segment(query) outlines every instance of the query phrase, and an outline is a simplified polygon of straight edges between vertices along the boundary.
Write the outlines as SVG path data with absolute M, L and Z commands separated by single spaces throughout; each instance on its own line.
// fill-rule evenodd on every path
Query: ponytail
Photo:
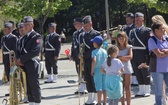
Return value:
M 111 54 L 112 54 L 117 51 L 118 51 L 118 47 L 114 45 L 112 45 L 112 46 L 108 48 L 107 53 L 108 54 L 107 63 L 108 66 L 111 66 L 111 58 L 112 60 Z
M 112 57 L 108 56 L 107 61 L 107 65 L 110 66 L 111 66 L 111 58 Z

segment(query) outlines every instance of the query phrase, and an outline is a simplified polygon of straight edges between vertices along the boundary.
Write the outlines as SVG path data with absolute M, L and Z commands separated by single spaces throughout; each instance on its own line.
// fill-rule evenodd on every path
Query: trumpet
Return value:
M 15 53 L 14 51 L 10 51 L 9 55 L 10 65 L 10 89 L 9 104 L 12 105 L 17 105 L 27 97 L 27 90 L 26 85 L 27 87 L 26 80 L 26 75 L 22 68 L 17 66 L 16 67 L 15 60 Z

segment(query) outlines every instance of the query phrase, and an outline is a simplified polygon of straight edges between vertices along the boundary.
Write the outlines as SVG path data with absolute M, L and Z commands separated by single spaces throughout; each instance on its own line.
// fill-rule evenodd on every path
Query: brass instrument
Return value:
M 84 80 L 83 74 L 84 70 L 84 62 L 83 53 L 85 49 L 85 45 L 82 43 L 80 43 L 79 46 L 79 58 L 80 62 L 79 65 L 77 65 L 79 75 L 78 76 L 78 91 L 80 87 L 80 83 L 86 83 Z M 79 105 L 80 105 L 80 92 L 78 92 L 79 101 Z M 84 103 L 85 101 L 85 91 L 84 93 Z M 85 90 L 85 89 L 84 88 L 84 90 Z
M 10 51 L 9 55 L 10 63 L 10 68 L 11 66 L 10 73 L 10 89 L 9 104 L 12 105 L 18 105 L 19 103 L 20 102 L 27 97 L 27 90 L 26 85 L 27 87 L 26 80 L 26 75 L 22 68 L 17 66 L 16 67 L 15 60 L 15 53 L 14 51 Z
M 84 47 L 85 47 L 83 43 L 79 45 L 79 56 L 80 62 L 78 70 L 79 70 L 79 82 L 84 82 L 83 78 L 84 79 L 83 77 L 84 67 L 84 61 L 83 57 Z
M 8 81 L 5 70 L 3 72 L 2 82 L 4 83 L 8 82 Z

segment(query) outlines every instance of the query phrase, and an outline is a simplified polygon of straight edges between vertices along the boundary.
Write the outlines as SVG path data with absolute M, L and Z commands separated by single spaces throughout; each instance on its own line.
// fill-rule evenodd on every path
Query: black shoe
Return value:
M 7 93 L 9 94 L 5 94 L 5 96 L 9 96 L 11 94 Z
M 138 84 L 131 84 L 131 86 L 138 86 Z
M 79 92 L 82 94 L 88 94 L 88 92 Z
M 48 82 L 48 81 L 43 82 L 46 83 L 55 83 L 52 81 Z
M 75 92 L 73 93 L 75 94 L 79 94 L 79 92 L 77 91 Z
M 144 94 L 140 95 L 141 94 L 136 94 L 135 97 L 144 97 L 145 95 Z

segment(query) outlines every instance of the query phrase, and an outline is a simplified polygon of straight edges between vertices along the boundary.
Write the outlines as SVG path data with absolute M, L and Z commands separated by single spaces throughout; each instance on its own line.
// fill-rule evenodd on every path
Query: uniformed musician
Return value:
M 20 54 L 21 46 L 22 46 L 23 36 L 25 35 L 23 25 L 23 23 L 19 23 L 17 26 L 19 32 L 19 36 L 21 37 L 18 38 L 17 45 L 17 49 L 16 58 L 19 58 Z
M 4 35 L 1 40 L 1 44 L 3 56 L 3 60 L 5 72 L 8 80 L 9 82 L 10 68 L 10 63 L 9 56 L 9 52 L 12 50 L 16 52 L 16 46 L 17 38 L 16 36 L 12 34 L 12 28 L 13 30 L 12 25 L 10 22 L 8 22 L 4 24 L 4 33 L 5 37 Z
M 144 26 L 144 14 L 140 13 L 142 12 L 137 12 L 135 15 L 135 24 L 136 28 L 132 29 L 130 32 L 129 39 L 133 46 L 133 59 L 131 61 L 135 75 L 136 75 L 139 85 L 139 92 L 134 96 L 138 96 L 142 97 L 146 96 L 150 96 L 150 77 L 148 69 L 144 68 L 140 69 L 138 69 L 138 67 L 141 63 L 145 63 L 147 61 L 148 51 L 148 40 L 150 37 L 151 33 L 151 29 L 147 27 Z
M 28 97 L 29 105 L 40 105 L 41 101 L 41 90 L 40 88 L 38 79 L 39 75 L 38 67 L 39 65 L 39 61 L 38 57 L 42 46 L 42 39 L 41 35 L 34 31 L 33 26 L 34 28 L 33 18 L 30 16 L 25 16 L 23 20 L 24 30 L 25 34 L 23 38 L 23 45 L 20 52 L 20 57 L 16 60 L 16 64 L 23 67 L 23 71 L 24 70 L 26 74 L 27 86 L 27 93 Z
M 16 27 L 15 29 L 15 25 L 14 21 L 10 21 L 8 22 L 12 23 L 12 34 L 17 36 L 19 39 L 20 36 L 19 31 Z
M 88 91 L 88 99 L 85 104 L 86 105 L 96 104 L 97 103 L 96 98 L 97 96 L 94 83 L 93 76 L 91 74 L 91 62 L 92 64 L 91 54 L 92 50 L 96 49 L 93 47 L 93 43 L 91 42 L 91 38 L 92 39 L 96 36 L 100 35 L 101 34 L 97 31 L 93 29 L 92 24 L 91 16 L 89 15 L 87 16 L 85 16 L 82 21 L 83 21 L 84 26 L 83 24 L 83 26 L 84 32 L 82 36 L 82 38 L 83 36 L 82 41 L 85 46 L 84 50 L 85 48 L 85 50 L 83 54 L 84 56 L 84 78 L 86 82 L 86 86 Z
M 79 76 L 80 71 L 78 70 L 80 70 L 79 65 L 80 67 L 80 63 L 78 62 L 80 62 L 79 57 L 79 46 L 80 42 L 79 39 L 79 35 L 82 35 L 82 32 L 84 32 L 83 28 L 82 19 L 83 18 L 79 17 L 74 19 L 74 23 L 73 24 L 76 30 L 73 34 L 73 38 L 71 50 L 71 58 L 74 62 L 75 60 L 76 70 Z M 81 94 L 84 94 L 85 91 L 85 95 L 87 93 L 86 86 L 86 84 L 84 83 L 80 83 L 80 85 L 79 90 L 74 93 L 77 94 L 78 94 L 79 91 Z
M 46 37 L 45 44 L 45 65 L 47 70 L 48 78 L 45 82 L 45 83 L 49 83 L 56 82 L 57 80 L 58 69 L 57 62 L 59 55 L 61 47 L 61 40 L 59 34 L 56 33 L 56 25 L 55 23 L 51 23 L 48 25 L 49 29 L 49 33 Z
M 125 16 L 126 20 L 126 24 L 122 29 L 122 31 L 126 32 L 127 36 L 129 36 L 129 33 L 131 29 L 135 28 L 134 21 L 134 14 L 130 12 L 128 12 Z

